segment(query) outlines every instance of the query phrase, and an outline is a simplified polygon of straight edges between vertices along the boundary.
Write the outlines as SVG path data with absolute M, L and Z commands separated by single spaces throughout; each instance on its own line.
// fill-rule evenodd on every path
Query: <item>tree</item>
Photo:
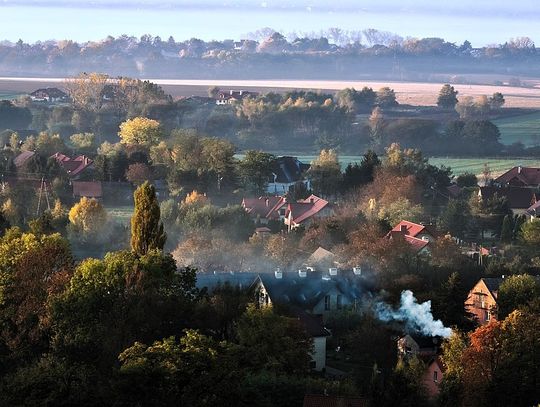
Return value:
M 498 319 L 506 318 L 511 312 L 525 305 L 530 301 L 540 296 L 540 283 L 531 275 L 523 274 L 525 275 L 517 275 L 506 277 L 499 287 L 497 300 L 498 308 Z
M 108 218 L 106 210 L 98 200 L 82 197 L 79 202 L 74 205 L 70 210 L 68 215 L 71 226 L 74 231 L 80 235 L 83 240 L 94 238 L 98 236 L 98 234 L 102 233 L 108 221 Z
M 464 173 L 459 175 L 456 179 L 456 183 L 460 188 L 469 187 L 477 187 L 478 185 L 478 179 L 476 175 L 472 173 L 466 172 Z
M 454 87 L 446 83 L 441 89 L 438 96 L 437 103 L 438 107 L 453 109 L 458 101 L 457 97 L 458 91 L 455 90 Z
M 160 209 L 154 186 L 146 182 L 137 188 L 134 194 L 134 198 L 135 204 L 134 213 L 131 219 L 131 250 L 138 255 L 145 255 L 150 251 L 155 249 L 162 250 L 166 240 L 166 235 L 164 231 L 163 224 L 160 220 Z
M 70 136 L 71 143 L 77 150 L 88 153 L 91 152 L 95 152 L 96 147 L 95 142 L 96 139 L 94 133 L 80 133 L 78 134 L 74 134 Z
M 326 150 L 322 149 L 318 157 L 313 161 L 310 168 L 307 173 L 307 178 L 311 181 L 311 186 L 315 194 L 319 194 L 323 196 L 330 196 L 334 194 L 339 190 L 342 179 L 341 168 L 337 153 L 333 150 Z
M 510 243 L 513 239 L 514 232 L 513 229 L 513 223 L 512 219 L 510 215 L 506 215 L 503 219 L 503 223 L 502 224 L 500 240 L 505 243 Z
M 11 101 L 7 100 L 0 100 L 0 130 L 7 129 L 26 129 L 30 124 L 32 120 L 32 115 L 29 109 L 24 107 L 18 107 L 14 105 Z
M 146 181 L 152 181 L 153 177 L 152 171 L 149 166 L 143 163 L 130 164 L 127 170 L 125 176 L 128 181 L 137 185 L 139 185 Z
M 373 181 L 375 169 L 381 165 L 381 162 L 376 153 L 372 150 L 368 150 L 363 156 L 360 165 L 351 163 L 347 166 L 343 175 L 343 185 L 345 190 L 357 187 L 361 185 L 367 184 Z
M 520 236 L 523 241 L 528 245 L 538 247 L 540 244 L 540 219 L 535 219 L 530 222 L 527 222 L 522 225 L 521 230 Z
M 75 77 L 66 79 L 64 85 L 68 92 L 74 106 L 79 109 L 84 110 L 89 110 L 95 113 L 99 111 L 103 105 L 104 102 L 103 93 L 109 79 L 108 75 L 96 73 L 82 73 Z
M 398 104 L 394 90 L 388 87 L 382 87 L 377 91 L 376 98 L 376 105 L 380 107 L 390 107 L 397 106 Z
M 275 160 L 275 156 L 261 151 L 249 150 L 238 164 L 240 177 L 244 186 L 247 190 L 251 191 L 258 195 L 266 193 L 267 186 L 272 174 L 272 166 Z
M 120 130 L 118 134 L 121 139 L 121 142 L 125 144 L 131 144 L 142 145 L 147 147 L 158 144 L 163 136 L 163 132 L 160 124 L 158 121 L 142 117 L 138 117 L 125 121 L 120 126 Z
M 505 104 L 505 100 L 503 94 L 499 92 L 495 92 L 489 99 L 489 105 L 492 110 L 498 110 Z

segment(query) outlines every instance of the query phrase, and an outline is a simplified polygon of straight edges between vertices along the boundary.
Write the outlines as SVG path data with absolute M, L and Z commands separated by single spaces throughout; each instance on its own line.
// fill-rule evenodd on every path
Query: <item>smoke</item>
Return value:
M 450 337 L 452 332 L 450 328 L 444 327 L 443 323 L 439 320 L 435 320 L 431 312 L 431 301 L 427 301 L 423 303 L 418 303 L 411 290 L 406 290 L 401 293 L 400 307 L 396 310 L 384 302 L 377 302 L 374 306 L 374 312 L 380 320 L 385 322 L 396 321 L 403 322 L 408 329 L 416 331 L 428 336 L 440 336 L 446 338 Z

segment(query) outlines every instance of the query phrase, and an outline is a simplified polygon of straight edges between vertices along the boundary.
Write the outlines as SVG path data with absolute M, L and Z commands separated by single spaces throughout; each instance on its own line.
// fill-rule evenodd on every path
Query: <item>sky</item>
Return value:
M 527 35 L 540 45 L 540 8 L 536 0 L 451 0 L 341 0 L 337 1 L 319 0 L 66 0 L 0 0 L 0 39 L 15 41 L 20 38 L 28 42 L 43 41 L 51 39 L 73 39 L 79 41 L 98 40 L 110 35 L 116 36 L 124 34 L 139 36 L 145 34 L 158 35 L 166 39 L 171 35 L 180 40 L 196 37 L 206 40 L 215 39 L 240 39 L 248 33 L 264 27 L 270 27 L 286 34 L 290 32 L 316 32 L 332 27 L 338 27 L 349 30 L 359 30 L 371 28 L 394 32 L 404 37 L 441 37 L 458 44 L 468 39 L 475 46 L 504 42 L 510 38 Z

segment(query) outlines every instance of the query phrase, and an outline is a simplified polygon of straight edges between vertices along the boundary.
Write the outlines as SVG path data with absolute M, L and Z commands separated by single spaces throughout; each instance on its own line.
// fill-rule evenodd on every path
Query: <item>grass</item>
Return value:
M 540 112 L 517 116 L 494 120 L 494 124 L 498 126 L 501 133 L 501 141 L 505 144 L 509 145 L 518 142 L 522 142 L 527 147 L 536 146 L 540 145 Z
M 0 89 L 0 100 L 11 100 L 16 99 L 24 93 L 13 92 L 11 91 L 1 91 Z
M 113 206 L 109 207 L 106 207 L 107 212 L 112 220 L 125 225 L 129 225 L 131 216 L 132 216 L 134 207 L 132 206 Z

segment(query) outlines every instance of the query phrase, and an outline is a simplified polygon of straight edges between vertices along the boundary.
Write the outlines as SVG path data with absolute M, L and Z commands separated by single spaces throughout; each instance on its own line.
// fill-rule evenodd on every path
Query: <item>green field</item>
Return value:
M 125 225 L 129 225 L 131 217 L 133 213 L 133 206 L 116 206 L 112 207 L 106 206 L 107 213 L 108 213 L 112 220 Z
M 443 165 L 451 167 L 454 175 L 459 175 L 466 172 L 470 172 L 476 174 L 481 174 L 484 168 L 486 162 L 493 174 L 499 174 L 515 166 L 519 165 L 533 167 L 540 167 L 540 159 L 504 158 L 500 159 L 484 158 L 458 158 L 436 157 L 429 158 L 430 163 L 437 166 Z M 343 169 L 351 162 L 360 162 L 361 156 L 344 156 L 339 157 Z M 308 163 L 315 159 L 316 155 L 299 155 L 298 158 L 303 162 Z
M 15 99 L 22 95 L 24 93 L 17 93 L 6 91 L 1 91 L 0 89 L 0 100 L 10 100 Z
M 494 120 L 493 122 L 498 126 L 501 133 L 501 143 L 509 145 L 518 142 L 522 143 L 527 147 L 536 146 L 540 145 L 540 112 Z

